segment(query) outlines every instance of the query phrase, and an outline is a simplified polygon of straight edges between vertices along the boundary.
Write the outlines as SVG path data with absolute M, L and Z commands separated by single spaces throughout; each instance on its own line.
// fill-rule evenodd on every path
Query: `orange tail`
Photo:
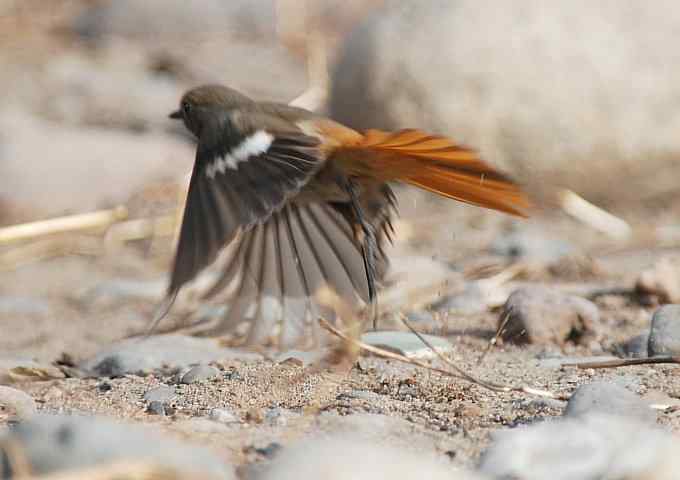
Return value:
M 432 135 L 418 130 L 409 129 L 392 133 L 375 130 L 369 130 L 358 144 L 341 148 L 342 152 L 352 159 L 350 168 L 360 175 L 370 175 L 382 181 L 401 181 L 447 197 L 471 204 L 497 210 L 515 215 L 525 216 L 530 204 L 526 196 L 513 181 L 481 160 L 474 151 L 461 146 L 444 137 Z

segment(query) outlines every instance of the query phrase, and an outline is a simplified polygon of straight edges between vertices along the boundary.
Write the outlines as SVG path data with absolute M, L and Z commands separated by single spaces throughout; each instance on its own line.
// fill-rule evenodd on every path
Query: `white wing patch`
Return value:
M 206 167 L 206 175 L 212 179 L 218 172 L 224 174 L 227 169 L 237 170 L 239 162 L 247 162 L 251 156 L 257 156 L 267 151 L 270 147 L 275 137 L 263 130 L 258 130 L 253 134 L 245 138 L 242 143 L 237 146 L 224 156 L 216 159 Z

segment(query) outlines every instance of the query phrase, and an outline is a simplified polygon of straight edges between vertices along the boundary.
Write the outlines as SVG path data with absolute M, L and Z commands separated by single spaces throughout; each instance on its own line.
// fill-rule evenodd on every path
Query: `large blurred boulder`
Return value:
M 348 39 L 334 73 L 330 109 L 336 118 L 358 128 L 391 128 L 416 126 L 447 134 L 479 148 L 485 157 L 502 166 L 538 190 L 550 182 L 571 187 L 594 199 L 633 199 L 674 191 L 680 168 L 680 62 L 676 42 L 680 16 L 680 4 L 663 0 L 651 8 L 647 2 L 628 0 L 546 2 L 539 0 L 504 2 L 469 0 L 436 0 L 428 2 L 391 2 L 387 8 L 372 17 Z
M 193 147 L 187 142 L 162 134 L 136 135 L 94 128 L 72 128 L 45 121 L 19 110 L 8 109 L 0 112 L 0 197 L 0 201 L 6 201 L 26 215 L 25 219 L 69 213 L 80 213 L 123 203 L 148 184 L 181 178 L 190 171 L 193 160 Z

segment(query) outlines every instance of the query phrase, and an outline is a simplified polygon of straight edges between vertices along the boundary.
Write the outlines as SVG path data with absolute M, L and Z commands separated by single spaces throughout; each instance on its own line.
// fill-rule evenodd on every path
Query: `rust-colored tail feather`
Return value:
M 419 130 L 409 129 L 392 133 L 375 130 L 368 130 L 361 142 L 343 150 L 359 162 L 358 168 L 363 175 L 369 174 L 383 181 L 401 181 L 456 200 L 525 217 L 530 204 L 526 196 L 515 182 L 481 160 L 474 151 L 456 144 L 447 138 L 428 134 Z

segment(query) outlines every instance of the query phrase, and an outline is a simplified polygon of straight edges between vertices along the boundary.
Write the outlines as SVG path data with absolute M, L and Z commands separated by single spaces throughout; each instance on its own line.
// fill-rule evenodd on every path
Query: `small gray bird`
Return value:
M 385 241 L 392 238 L 391 220 L 397 202 L 388 182 L 401 181 L 456 200 L 521 216 L 530 204 L 515 183 L 479 159 L 476 153 L 449 140 L 417 130 L 403 130 L 393 133 L 371 130 L 361 134 L 334 121 L 305 110 L 282 104 L 254 101 L 234 90 L 220 85 L 206 85 L 192 89 L 182 96 L 180 108 L 169 116 L 182 121 L 199 141 L 185 208 L 176 255 L 165 300 L 157 320 L 166 314 L 181 287 L 214 262 L 224 247 L 226 257 L 219 277 L 205 297 L 210 297 L 230 287 L 231 294 L 226 315 L 208 334 L 221 335 L 232 331 L 244 321 L 249 322 L 247 343 L 263 343 L 279 325 L 279 342 L 285 346 L 299 342 L 320 307 L 313 296 L 322 286 L 328 286 L 350 303 L 375 305 L 376 287 L 388 264 L 384 249 Z

